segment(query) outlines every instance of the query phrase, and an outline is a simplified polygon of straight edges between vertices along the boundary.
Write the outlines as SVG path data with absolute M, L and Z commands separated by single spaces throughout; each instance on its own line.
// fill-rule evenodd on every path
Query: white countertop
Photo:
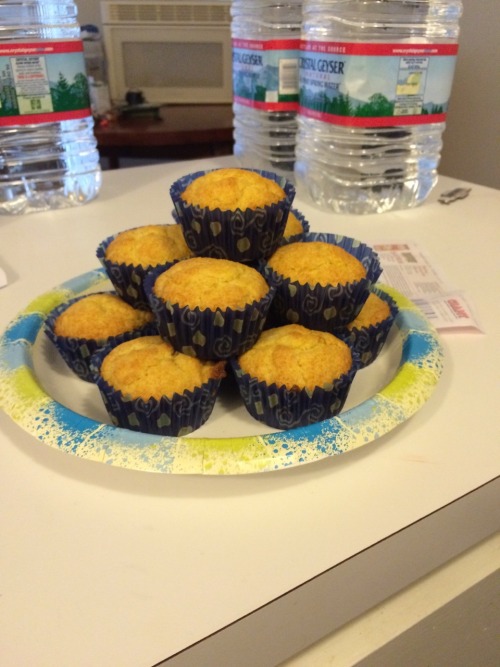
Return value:
M 499 403 L 498 333 L 500 326 L 497 304 L 500 192 L 473 184 L 469 198 L 445 206 L 436 201 L 440 193 L 464 183 L 443 177 L 429 200 L 418 209 L 363 217 L 326 214 L 296 199 L 294 205 L 307 216 L 313 229 L 355 236 L 368 243 L 407 240 L 417 242 L 433 256 L 451 283 L 469 295 L 485 334 L 442 333 L 445 361 L 444 373 L 431 399 L 406 423 L 362 449 L 304 466 L 265 474 L 211 477 L 152 474 L 117 468 L 67 455 L 40 443 L 0 411 L 0 575 L 1 585 L 0 656 L 4 666 L 145 667 L 164 661 L 170 665 L 221 666 L 274 665 L 498 529 L 499 430 L 496 415 Z M 214 159 L 104 172 L 104 184 L 98 200 L 81 208 L 0 219 L 0 265 L 5 269 L 9 284 L 0 290 L 0 331 L 29 301 L 72 277 L 100 266 L 94 254 L 99 241 L 116 231 L 141 224 L 170 221 L 169 185 L 175 178 L 198 169 L 231 164 L 232 158 Z

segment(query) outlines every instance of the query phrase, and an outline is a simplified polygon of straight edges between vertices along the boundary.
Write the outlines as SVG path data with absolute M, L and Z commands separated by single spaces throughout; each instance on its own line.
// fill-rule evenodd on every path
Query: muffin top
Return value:
M 158 399 L 164 396 L 172 398 L 175 393 L 180 394 L 187 390 L 191 391 L 207 383 L 211 378 L 218 379 L 225 376 L 224 362 L 215 362 L 203 361 L 176 351 L 171 345 L 159 336 L 145 336 L 123 343 L 112 349 L 102 362 L 100 373 L 103 379 L 116 390 L 121 392 L 127 400 L 141 398 L 146 401 L 152 397 Z
M 116 263 L 144 267 L 161 265 L 192 256 L 192 253 L 186 244 L 181 225 L 175 224 L 148 225 L 124 231 L 116 235 L 107 247 L 105 255 L 106 259 Z
M 255 301 L 261 300 L 269 291 L 269 286 L 261 274 L 254 268 L 231 260 L 202 257 L 195 257 L 178 262 L 159 275 L 155 282 L 153 290 L 156 295 L 165 301 L 184 307 L 216 310 L 218 308 L 224 310 L 228 308 L 235 310 L 242 309 Z
M 359 329 L 363 327 L 367 327 L 381 323 L 389 317 L 391 313 L 388 303 L 375 294 L 374 293 L 370 293 L 361 310 L 355 319 L 347 325 L 348 330 Z
M 293 236 L 296 236 L 303 233 L 304 229 L 302 223 L 292 211 L 290 211 L 287 220 L 286 226 L 284 231 L 283 238 L 287 239 Z
M 275 272 L 284 277 L 302 284 L 308 284 L 313 287 L 317 284 L 323 286 L 343 284 L 358 281 L 366 277 L 366 270 L 358 259 L 339 246 L 320 241 L 290 243 L 278 248 L 275 252 L 267 261 L 268 266 L 272 268 Z
M 256 172 L 235 168 L 222 168 L 207 172 L 192 181 L 186 188 L 181 196 L 186 203 L 204 208 L 225 210 L 242 210 L 260 208 L 285 200 L 286 194 L 282 187 L 272 179 L 267 178 Z
M 153 313 L 136 309 L 113 294 L 99 293 L 86 296 L 74 302 L 57 317 L 54 326 L 54 331 L 56 335 L 67 337 L 83 338 L 95 340 L 102 340 L 112 336 L 116 336 L 141 327 L 153 321 Z
M 253 347 L 241 355 L 238 360 L 243 371 L 251 376 L 270 385 L 274 383 L 279 387 L 284 385 L 289 389 L 295 388 L 312 390 L 316 387 L 327 387 L 336 379 L 349 371 L 352 365 L 352 356 L 349 346 L 331 333 L 312 330 L 297 324 L 291 324 L 264 331 Z

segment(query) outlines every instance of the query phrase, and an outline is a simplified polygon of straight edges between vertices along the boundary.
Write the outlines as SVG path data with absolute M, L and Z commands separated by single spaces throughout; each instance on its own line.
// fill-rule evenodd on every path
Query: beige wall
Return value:
M 500 0 L 463 0 L 464 12 L 461 22 L 458 59 L 455 74 L 446 130 L 443 137 L 444 143 L 440 170 L 443 174 L 500 189 L 500 41 L 499 37 L 500 15 Z
M 92 23 L 101 27 L 100 12 L 100 0 L 76 0 L 76 4 L 78 8 L 78 19 L 80 24 Z
M 500 0 L 463 0 L 464 12 L 461 22 L 460 46 L 451 99 L 440 169 L 442 174 L 500 189 L 500 78 L 499 74 L 500 52 L 500 41 L 498 32 L 500 23 Z M 77 0 L 80 23 L 100 23 L 99 0 Z

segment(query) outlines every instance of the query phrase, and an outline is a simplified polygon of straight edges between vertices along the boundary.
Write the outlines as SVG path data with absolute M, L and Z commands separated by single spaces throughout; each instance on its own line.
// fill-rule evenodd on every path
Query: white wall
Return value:
M 500 52 L 500 41 L 497 28 L 500 24 L 500 0 L 463 0 L 464 14 L 462 18 L 459 53 L 455 75 L 440 168 L 442 174 L 500 189 L 500 79 L 499 74 Z M 100 0 L 77 0 L 80 24 L 94 23 L 100 26 Z

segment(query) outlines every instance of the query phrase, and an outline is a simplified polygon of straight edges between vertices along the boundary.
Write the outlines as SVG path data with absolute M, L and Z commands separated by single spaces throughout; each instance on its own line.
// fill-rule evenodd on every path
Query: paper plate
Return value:
M 253 422 L 249 416 L 224 417 L 224 399 L 216 419 L 216 437 L 205 436 L 205 427 L 189 436 L 176 438 L 144 434 L 112 426 L 102 406 L 97 407 L 98 388 L 73 377 L 53 351 L 45 349 L 50 343 L 43 332 L 43 323 L 48 313 L 58 304 L 83 293 L 110 288 L 104 269 L 97 269 L 68 281 L 32 301 L 9 325 L 0 339 L 0 407 L 21 427 L 46 445 L 76 456 L 110 465 L 142 471 L 171 474 L 233 475 L 273 471 L 306 464 L 369 444 L 407 420 L 424 405 L 434 390 L 442 373 L 443 351 L 437 333 L 414 304 L 392 288 L 376 285 L 395 299 L 399 311 L 393 330 L 392 342 L 385 344 L 397 358 L 379 388 L 359 403 L 346 409 L 337 416 L 313 425 L 286 431 L 274 431 Z M 94 394 L 74 402 L 78 407 L 72 410 L 70 397 L 79 393 L 82 385 L 90 385 L 86 390 Z M 222 437 L 230 423 L 239 425 L 237 430 Z M 40 358 L 52 355 L 47 364 Z M 371 372 L 377 372 L 377 359 Z

